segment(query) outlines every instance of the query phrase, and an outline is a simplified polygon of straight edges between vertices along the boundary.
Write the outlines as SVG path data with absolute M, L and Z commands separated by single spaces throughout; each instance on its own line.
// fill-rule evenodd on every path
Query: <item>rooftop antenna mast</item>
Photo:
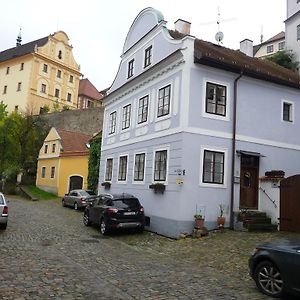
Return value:
M 260 42 L 263 43 L 263 25 L 261 25 L 261 29 Z
M 219 46 L 220 42 L 222 45 L 222 41 L 224 37 L 223 31 L 222 33 L 220 30 L 220 21 L 221 23 L 220 14 L 220 9 L 218 5 L 218 9 L 217 7 L 218 11 L 217 22 L 217 30 L 218 30 L 215 36 L 215 40 L 216 40 Z

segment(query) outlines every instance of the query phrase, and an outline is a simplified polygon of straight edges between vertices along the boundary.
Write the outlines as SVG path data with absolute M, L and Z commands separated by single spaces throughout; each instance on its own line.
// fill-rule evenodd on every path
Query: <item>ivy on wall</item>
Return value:
M 97 190 L 99 175 L 100 158 L 101 152 L 101 137 L 99 136 L 95 136 L 90 143 L 89 155 L 88 168 L 88 188 L 93 190 L 93 192 Z

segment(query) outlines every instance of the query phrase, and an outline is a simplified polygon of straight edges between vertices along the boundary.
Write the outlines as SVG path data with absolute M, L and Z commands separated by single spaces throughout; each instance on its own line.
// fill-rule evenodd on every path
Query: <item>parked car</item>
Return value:
M 285 239 L 266 243 L 257 247 L 249 259 L 249 268 L 251 277 L 255 280 L 256 284 L 260 291 L 269 296 L 277 298 L 281 297 L 285 294 L 296 294 L 300 295 L 300 240 L 295 240 Z
M 74 208 L 76 210 L 82 208 L 84 208 L 86 205 L 86 198 L 90 197 L 91 195 L 95 194 L 94 192 L 90 190 L 76 189 L 77 190 L 72 190 L 62 198 L 62 206 L 70 206 Z
M 108 234 L 112 229 L 118 229 L 135 228 L 139 232 L 143 232 L 145 224 L 145 220 L 144 209 L 137 198 L 130 194 L 102 194 L 98 196 L 91 197 L 86 200 L 88 204 L 85 209 L 83 219 L 84 224 L 88 226 L 93 223 L 99 225 L 101 234 L 104 235 Z
M 1 192 L 0 195 L 0 229 L 5 229 L 7 228 L 8 218 L 8 209 L 7 202 L 3 194 Z

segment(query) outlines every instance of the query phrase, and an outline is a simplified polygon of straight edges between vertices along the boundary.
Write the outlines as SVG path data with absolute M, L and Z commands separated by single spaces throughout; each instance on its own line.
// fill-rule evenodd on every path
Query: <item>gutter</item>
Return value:
M 234 182 L 235 162 L 236 142 L 236 133 L 237 113 L 237 85 L 239 80 L 243 75 L 243 71 L 241 70 L 239 75 L 234 81 L 234 88 L 233 109 L 233 126 L 232 130 L 233 134 L 232 141 L 232 155 L 231 162 L 232 160 L 231 173 L 231 191 L 230 210 L 230 229 L 234 230 L 234 214 L 233 210 L 234 202 Z

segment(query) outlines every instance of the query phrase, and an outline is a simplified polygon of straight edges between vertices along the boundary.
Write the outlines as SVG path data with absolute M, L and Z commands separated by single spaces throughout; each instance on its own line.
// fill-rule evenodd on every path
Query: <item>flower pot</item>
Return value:
M 220 228 L 223 227 L 224 227 L 225 223 L 225 217 L 221 216 L 220 215 L 217 219 L 217 223 Z
M 196 228 L 200 228 L 204 227 L 204 219 L 195 219 L 195 226 Z

